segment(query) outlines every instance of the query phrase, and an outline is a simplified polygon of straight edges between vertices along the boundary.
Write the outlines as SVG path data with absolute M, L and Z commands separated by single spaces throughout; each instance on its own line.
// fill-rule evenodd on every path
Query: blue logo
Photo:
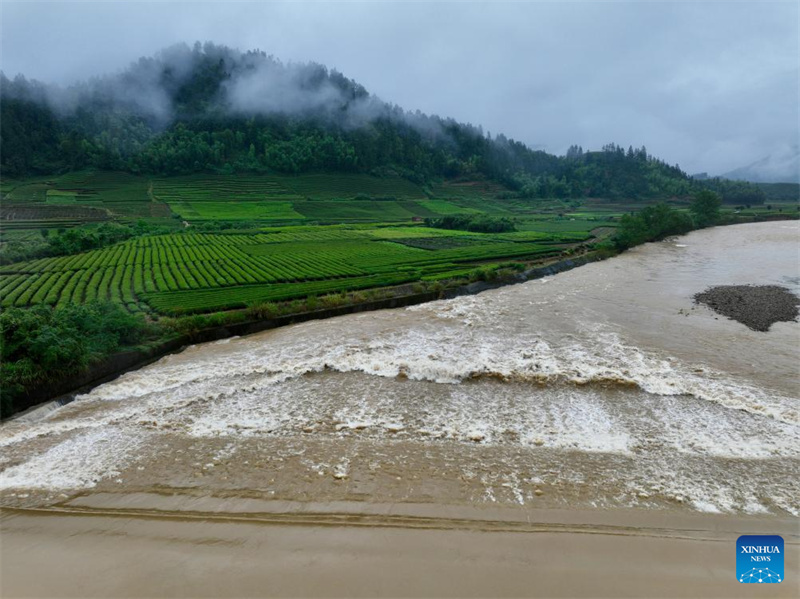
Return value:
M 784 578 L 784 541 L 782 537 L 777 535 L 743 535 L 738 538 L 736 546 L 737 555 L 736 562 L 736 578 L 741 583 L 781 583 Z

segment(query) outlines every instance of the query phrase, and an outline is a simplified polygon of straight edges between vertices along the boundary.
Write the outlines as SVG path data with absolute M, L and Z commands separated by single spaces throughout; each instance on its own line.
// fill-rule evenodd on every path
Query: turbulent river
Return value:
M 630 506 L 738 513 L 800 514 L 800 323 L 779 322 L 763 334 L 693 304 L 692 295 L 716 284 L 778 284 L 800 292 L 799 223 L 773 222 L 711 229 L 634 249 L 619 257 L 551 277 L 474 295 L 407 308 L 345 316 L 192 347 L 103 385 L 61 409 L 23 416 L 0 427 L 0 489 L 4 505 L 42 505 L 87 492 L 169 492 L 293 501 L 325 501 L 475 503 L 581 508 Z

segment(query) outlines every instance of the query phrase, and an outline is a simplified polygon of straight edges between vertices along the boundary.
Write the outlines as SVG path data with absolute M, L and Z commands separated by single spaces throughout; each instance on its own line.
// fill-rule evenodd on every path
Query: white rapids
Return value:
M 800 402 L 797 381 L 800 341 L 797 323 L 776 323 L 768 333 L 755 332 L 692 303 L 692 295 L 716 284 L 781 284 L 798 292 L 797 223 L 767 223 L 698 231 L 679 240 L 645 245 L 614 259 L 541 280 L 465 297 L 406 308 L 305 323 L 247 337 L 192 347 L 101 386 L 64 408 L 8 422 L 0 428 L 0 486 L 5 502 L 46 501 L 83 489 L 191 487 L 200 490 L 267 494 L 271 497 L 528 503 L 547 500 L 556 505 L 675 507 L 707 511 L 800 514 Z

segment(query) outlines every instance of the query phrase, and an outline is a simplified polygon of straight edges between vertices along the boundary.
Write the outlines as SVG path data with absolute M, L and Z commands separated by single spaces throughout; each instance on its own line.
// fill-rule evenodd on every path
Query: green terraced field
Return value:
M 64 191 L 53 189 L 48 189 L 46 192 L 46 204 L 57 204 L 61 205 L 66 204 L 77 204 L 77 192 Z
M 425 199 L 426 195 L 420 186 L 399 177 L 391 177 L 381 178 L 360 174 L 337 174 L 313 174 L 294 177 L 283 177 L 279 179 L 282 184 L 296 193 L 310 199 L 326 200 L 333 199 L 347 199 L 362 195 L 373 197 L 390 197 L 398 199 Z
M 425 249 L 408 245 L 408 237 L 397 238 L 396 242 L 381 239 L 387 228 L 286 227 L 252 234 L 201 234 L 189 232 L 136 238 L 116 245 L 71 256 L 46 258 L 0 266 L 0 304 L 4 307 L 42 304 L 58 305 L 102 299 L 121 302 L 132 310 L 153 309 L 165 313 L 179 313 L 235 308 L 256 300 L 296 297 L 301 293 L 350 290 L 417 280 L 430 275 L 464 270 L 464 265 L 517 257 L 543 256 L 559 252 L 557 248 L 532 241 L 512 242 L 490 235 L 440 235 L 434 239 L 458 239 L 458 244 L 445 243 Z M 400 235 L 408 235 L 410 227 L 400 227 Z
M 188 221 L 238 220 L 251 221 L 300 221 L 306 218 L 295 210 L 291 202 L 272 201 L 260 202 L 242 202 L 231 200 L 232 201 L 204 202 L 174 202 L 169 205 L 173 211 Z
M 169 223 L 171 214 L 170 207 L 161 202 L 153 201 L 149 193 L 150 180 L 126 173 L 104 172 L 93 173 L 83 172 L 26 181 L 5 182 L 2 188 L 2 204 L 0 208 L 0 219 L 3 229 L 37 230 L 43 228 L 66 228 L 87 223 L 109 220 L 133 221 L 140 219 Z
M 532 220 L 524 221 L 518 228 L 525 232 L 529 231 L 551 233 L 567 233 L 571 234 L 586 233 L 598 227 L 605 226 L 616 226 L 617 223 L 603 220 L 596 220 L 594 221 L 568 218 L 570 219 L 548 220 Z
M 10 228 L 31 229 L 50 226 L 48 220 L 56 227 L 73 226 L 77 223 L 113 219 L 131 222 L 140 219 L 164 225 L 177 226 L 176 218 L 191 223 L 222 221 L 243 221 L 265 226 L 280 224 L 302 224 L 304 220 L 312 224 L 399 222 L 456 214 L 487 214 L 519 219 L 521 230 L 562 231 L 566 232 L 587 231 L 602 225 L 590 220 L 592 214 L 600 221 L 619 216 L 628 207 L 614 204 L 609 210 L 600 205 L 591 205 L 590 210 L 574 211 L 560 200 L 499 199 L 509 191 L 494 183 L 485 181 L 462 181 L 433 184 L 427 191 L 412 182 L 396 177 L 381 178 L 359 174 L 312 174 L 294 177 L 278 175 L 197 175 L 151 178 L 116 172 L 78 172 L 55 177 L 3 182 L 0 217 Z M 555 222 L 556 212 L 575 219 L 569 223 Z
M 409 221 L 415 218 L 437 217 L 449 214 L 482 213 L 479 208 L 441 199 L 428 199 L 420 186 L 398 177 L 381 178 L 355 174 L 313 174 L 295 177 L 271 175 L 196 175 L 155 180 L 152 189 L 152 197 L 167 204 L 173 212 L 189 222 L 216 220 L 240 220 L 290 223 L 305 220 L 321 224 L 344 222 Z M 470 195 L 473 202 L 477 196 Z M 486 206 L 492 211 L 495 206 Z
M 171 227 L 176 233 L 138 237 L 115 245 L 70 256 L 52 257 L 0 266 L 0 307 L 62 304 L 107 299 L 124 304 L 132 311 L 179 314 L 240 308 L 252 303 L 461 276 L 481 265 L 557 255 L 571 245 L 591 239 L 591 230 L 610 231 L 626 206 L 591 203 L 580 211 L 560 200 L 505 199 L 508 190 L 488 181 L 441 182 L 426 189 L 399 177 L 382 178 L 352 174 L 316 174 L 293 177 L 274 175 L 200 175 L 148 178 L 125 173 L 87 172 L 23 181 L 2 181 L 1 240 L 34 240 L 42 229 L 64 228 L 110 220 L 133 222 L 139 219 Z M 488 234 L 423 227 L 418 221 L 428 217 L 479 213 L 516 219 L 516 233 Z M 247 228 L 204 234 L 197 229 L 215 221 L 237 223 Z
M 416 203 L 437 215 L 468 214 L 480 214 L 482 211 L 474 207 L 471 207 L 463 203 L 459 204 L 451 201 L 441 200 L 421 200 Z
M 332 200 L 326 201 L 311 200 L 295 203 L 295 209 L 310 220 L 323 223 L 344 222 L 410 221 L 416 216 L 421 216 L 410 210 L 408 204 L 395 201 L 347 200 Z
M 430 186 L 435 197 L 459 199 L 476 199 L 495 198 L 508 190 L 495 182 L 484 180 L 463 180 L 459 181 L 446 181 Z
M 153 182 L 152 193 L 154 198 L 167 204 L 171 210 L 185 220 L 192 222 L 199 221 L 228 220 L 241 221 L 301 221 L 305 217 L 294 210 L 293 201 L 304 199 L 286 188 L 273 176 L 194 175 L 164 179 L 158 179 Z

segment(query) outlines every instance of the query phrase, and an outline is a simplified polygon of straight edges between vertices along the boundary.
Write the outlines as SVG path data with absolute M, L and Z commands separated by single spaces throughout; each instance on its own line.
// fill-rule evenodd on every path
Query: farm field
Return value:
M 79 172 L 22 181 L 5 180 L 0 189 L 3 199 L 0 216 L 6 230 L 60 228 L 107 220 L 130 222 L 139 220 L 177 227 L 184 221 L 190 224 L 218 221 L 244 221 L 267 226 L 286 224 L 337 224 L 345 222 L 398 222 L 457 214 L 487 214 L 536 220 L 563 219 L 571 209 L 568 203 L 558 200 L 499 199 L 507 190 L 491 182 L 441 183 L 426 189 L 399 177 L 382 178 L 352 174 L 320 174 L 291 177 L 282 175 L 195 175 L 164 178 L 151 178 L 116 172 Z M 580 224 L 564 224 L 561 230 L 580 230 Z
M 35 231 L 71 228 L 89 223 L 98 223 L 113 220 L 128 222 L 139 220 L 177 227 L 180 223 L 172 218 L 172 213 L 168 205 L 153 200 L 149 191 L 150 180 L 125 173 L 105 172 L 75 172 L 58 176 L 37 178 L 23 181 L 5 180 L 0 188 L 1 199 L 0 208 L 0 240 L 5 240 L 9 231 Z
M 0 266 L 0 306 L 4 308 L 111 300 L 134 312 L 175 315 L 242 308 L 251 304 L 462 276 L 477 268 L 512 260 L 522 261 L 556 256 L 570 247 L 593 239 L 592 231 L 611 231 L 620 212 L 604 214 L 593 208 L 571 216 L 569 204 L 558 200 L 533 201 L 501 199 L 505 189 L 488 181 L 445 182 L 425 188 L 402 178 L 347 174 L 317 174 L 294 177 L 273 175 L 200 175 L 148 178 L 124 173 L 84 172 L 22 181 L 2 182 L 2 243 L 35 241 L 44 231 L 112 221 L 131 224 L 142 221 L 168 227 L 172 233 L 142 235 L 113 245 L 76 254 L 15 262 Z M 515 219 L 517 231 L 491 234 L 429 228 L 420 220 L 458 214 L 501 216 Z
M 290 299 L 316 293 L 376 287 L 419 280 L 429 275 L 464 269 L 465 264 L 557 254 L 561 250 L 549 242 L 561 242 L 560 238 L 545 236 L 537 239 L 511 240 L 499 236 L 479 234 L 455 235 L 448 231 L 428 230 L 426 240 L 437 239 L 444 241 L 436 249 L 419 247 L 420 238 L 401 228 L 398 238 L 386 239 L 388 228 L 354 229 L 320 226 L 276 229 L 252 234 L 221 234 L 185 233 L 140 237 L 111 246 L 74 255 L 45 258 L 0 266 L 0 305 L 21 307 L 39 304 L 60 305 L 103 299 L 124 303 L 131 311 L 152 310 L 168 315 L 245 307 L 249 302 Z M 459 239 L 459 244 L 446 243 L 451 239 Z

